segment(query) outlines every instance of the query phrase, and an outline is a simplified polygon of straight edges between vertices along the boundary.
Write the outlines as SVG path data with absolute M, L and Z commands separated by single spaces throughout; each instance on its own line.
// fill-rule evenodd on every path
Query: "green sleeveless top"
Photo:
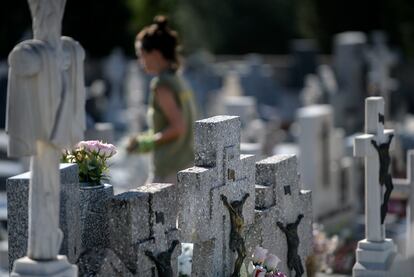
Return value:
M 186 125 L 186 130 L 185 134 L 173 141 L 160 145 L 156 145 L 154 151 L 154 175 L 158 177 L 166 177 L 179 171 L 184 169 L 193 162 L 194 158 L 193 143 L 194 145 L 194 123 L 196 115 L 195 105 L 192 91 L 186 85 L 183 79 L 177 75 L 176 71 L 168 70 L 163 72 L 158 76 L 153 78 L 150 85 L 151 91 L 149 98 L 149 104 L 147 116 L 150 129 L 155 133 L 163 131 L 169 125 L 166 117 L 158 104 L 155 100 L 155 90 L 159 87 L 164 86 L 169 88 L 173 92 L 176 103 L 182 114 Z

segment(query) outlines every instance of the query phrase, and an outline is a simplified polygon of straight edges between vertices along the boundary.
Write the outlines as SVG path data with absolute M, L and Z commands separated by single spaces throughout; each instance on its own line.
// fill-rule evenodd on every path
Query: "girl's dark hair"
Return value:
M 168 60 L 178 67 L 179 62 L 178 57 L 177 51 L 178 45 L 178 36 L 176 31 L 172 30 L 168 27 L 168 20 L 166 16 L 159 15 L 154 18 L 154 23 L 151 25 L 146 27 L 141 31 L 137 34 L 136 41 L 141 41 L 141 48 L 146 51 L 149 52 L 153 50 L 157 50 Z

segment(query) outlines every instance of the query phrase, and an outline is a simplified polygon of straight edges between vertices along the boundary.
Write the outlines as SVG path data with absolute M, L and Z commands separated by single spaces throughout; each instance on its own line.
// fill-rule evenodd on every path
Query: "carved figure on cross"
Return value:
M 383 241 L 385 237 L 383 225 L 386 216 L 388 201 L 393 188 L 392 179 L 389 171 L 391 158 L 390 160 L 389 151 L 393 146 L 392 142 L 393 134 L 393 130 L 385 130 L 384 127 L 385 120 L 384 115 L 384 101 L 382 97 L 369 97 L 366 101 L 365 132 L 366 133 L 355 138 L 354 149 L 354 156 L 365 157 L 366 215 L 366 225 L 367 239 L 373 241 Z
M 243 236 L 244 221 L 243 214 L 243 206 L 245 202 L 250 195 L 248 192 L 240 201 L 233 201 L 229 203 L 226 196 L 221 195 L 221 199 L 224 205 L 228 210 L 230 214 L 231 223 L 230 242 L 230 248 L 233 252 L 237 251 L 238 256 L 236 260 L 232 277 L 237 277 L 240 275 L 240 271 L 243 261 L 246 256 L 246 252 L 245 243 Z
M 179 241 L 178 240 L 174 240 L 168 250 L 160 253 L 156 255 L 152 252 L 148 250 L 144 252 L 147 257 L 152 261 L 155 263 L 157 270 L 158 276 L 161 277 L 172 277 L 173 275 L 173 270 L 171 264 L 171 257 L 174 250 L 179 243 Z
M 389 153 L 389 148 L 393 137 L 393 133 L 388 137 L 388 141 L 384 143 L 378 145 L 375 140 L 371 140 L 372 145 L 374 146 L 378 153 L 380 164 L 379 181 L 381 186 L 385 186 L 386 192 L 385 190 L 383 202 L 381 206 L 381 224 L 384 224 L 385 217 L 387 213 L 388 209 L 388 203 L 391 193 L 393 189 L 393 185 L 392 178 L 390 172 L 390 165 L 391 159 Z
M 299 244 L 300 242 L 298 234 L 298 226 L 304 216 L 303 214 L 299 214 L 296 221 L 293 223 L 289 223 L 285 225 L 279 221 L 275 224 L 283 231 L 286 236 L 288 248 L 288 253 L 287 257 L 288 261 L 287 260 L 289 270 L 295 270 L 296 275 L 294 276 L 298 277 L 303 275 L 304 271 L 300 256 L 299 257 L 298 250 Z

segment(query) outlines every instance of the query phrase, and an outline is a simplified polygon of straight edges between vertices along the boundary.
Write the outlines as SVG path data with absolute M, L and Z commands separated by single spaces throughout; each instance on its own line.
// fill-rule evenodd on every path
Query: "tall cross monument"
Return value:
M 63 235 L 59 227 L 60 178 L 59 171 L 59 162 L 62 148 L 70 147 L 82 139 L 85 126 L 85 114 L 84 110 L 85 94 L 83 75 L 83 66 L 84 52 L 81 46 L 71 38 L 61 36 L 61 26 L 66 0 L 28 0 L 33 22 L 33 39 L 21 42 L 13 49 L 8 58 L 9 70 L 8 96 L 6 130 L 9 136 L 8 155 L 14 157 L 31 156 L 31 176 L 29 188 L 29 211 L 28 244 L 27 256 L 15 261 L 11 276 L 77 276 L 77 267 L 68 263 L 66 256 L 58 256 Z
M 384 130 L 384 99 L 381 97 L 368 97 L 365 103 L 365 134 L 356 137 L 354 141 L 354 156 L 365 157 L 365 206 L 366 238 L 358 242 L 358 247 L 356 251 L 356 262 L 353 268 L 353 277 L 377 276 L 375 277 L 389 276 L 389 271 L 396 255 L 396 248 L 392 240 L 385 238 L 385 232 L 384 221 L 387 210 L 387 204 L 392 188 L 392 180 L 389 170 L 390 163 L 389 154 L 389 150 L 392 142 L 393 130 Z

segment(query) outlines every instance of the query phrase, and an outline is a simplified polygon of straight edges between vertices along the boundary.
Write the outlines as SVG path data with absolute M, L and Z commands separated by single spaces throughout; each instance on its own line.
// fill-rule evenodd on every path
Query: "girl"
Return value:
M 153 151 L 154 175 L 153 182 L 176 183 L 176 173 L 190 166 L 194 158 L 193 147 L 193 122 L 195 118 L 195 106 L 192 92 L 177 73 L 179 65 L 177 50 L 178 43 L 177 38 L 177 33 L 168 27 L 166 16 L 156 16 L 153 24 L 146 27 L 137 35 L 135 45 L 136 53 L 142 66 L 147 73 L 155 76 L 151 81 L 148 113 L 147 118 L 150 129 L 147 133 L 131 137 L 127 149 L 128 151 L 141 153 Z

